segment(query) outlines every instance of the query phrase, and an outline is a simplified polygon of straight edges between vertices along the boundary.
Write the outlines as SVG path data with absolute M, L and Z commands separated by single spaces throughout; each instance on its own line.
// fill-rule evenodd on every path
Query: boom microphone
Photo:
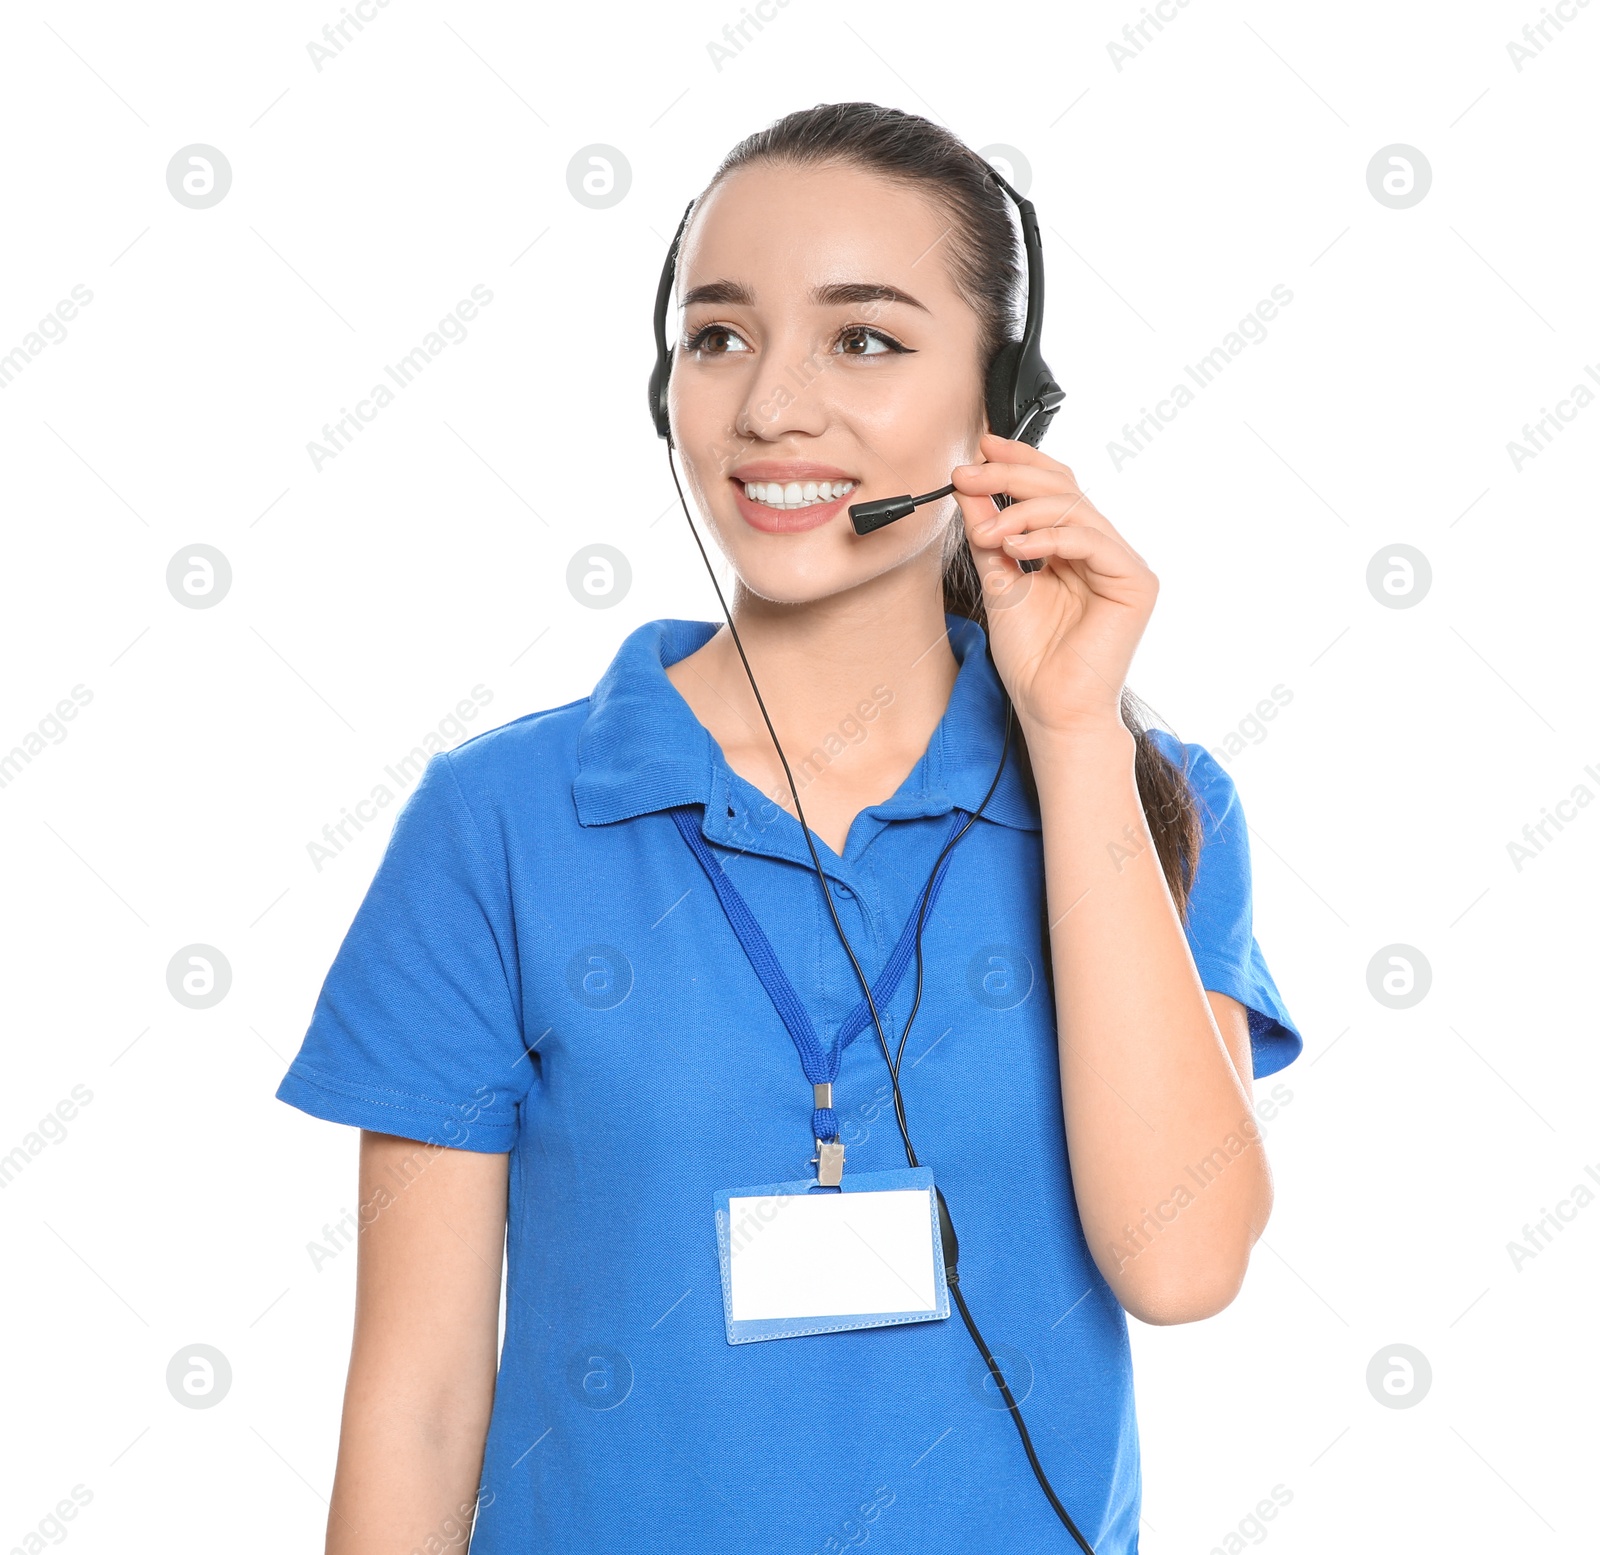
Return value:
M 848 511 L 857 536 L 863 536 L 909 515 L 917 507 L 953 494 L 956 488 L 951 484 L 917 497 L 906 495 L 850 505 Z M 1017 428 L 1018 435 L 1043 408 L 1054 409 L 1063 396 L 1057 388 L 1053 394 L 1047 393 L 1032 403 Z M 1024 572 L 1035 572 L 1043 567 L 1043 558 L 1020 558 L 1019 565 Z M 994 494 L 992 499 L 999 510 L 1009 506 L 1012 499 L 1005 494 Z

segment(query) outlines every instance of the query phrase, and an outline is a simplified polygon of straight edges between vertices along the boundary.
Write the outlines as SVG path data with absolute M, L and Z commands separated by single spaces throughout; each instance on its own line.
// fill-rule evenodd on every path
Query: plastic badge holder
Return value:
M 951 1309 L 941 1249 L 932 1169 L 924 1167 L 845 1175 L 839 1189 L 821 1189 L 812 1179 L 715 1192 L 714 1204 L 727 1336 L 729 1344 L 945 1319 Z M 737 1317 L 734 1285 L 736 1265 L 740 1276 Z

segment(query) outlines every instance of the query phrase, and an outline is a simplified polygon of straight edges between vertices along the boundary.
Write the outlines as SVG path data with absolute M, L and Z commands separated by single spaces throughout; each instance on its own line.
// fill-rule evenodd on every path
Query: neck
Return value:
M 873 733 L 874 766 L 911 762 L 924 749 L 947 705 L 959 667 L 949 644 L 935 552 L 927 566 L 905 565 L 844 593 L 802 605 L 773 603 L 737 585 L 730 609 L 766 709 L 792 766 L 831 736 L 853 745 Z M 725 710 L 723 742 L 771 752 L 771 739 L 730 633 L 724 625 L 702 651 L 707 688 Z

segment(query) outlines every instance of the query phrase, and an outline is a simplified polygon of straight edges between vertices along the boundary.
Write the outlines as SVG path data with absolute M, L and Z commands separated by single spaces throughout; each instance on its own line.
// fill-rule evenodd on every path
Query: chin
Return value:
M 871 580 L 878 572 L 863 570 L 859 565 L 848 567 L 824 565 L 798 567 L 787 561 L 780 559 L 762 564 L 748 565 L 741 561 L 736 568 L 742 587 L 753 595 L 774 604 L 792 606 L 808 605 L 843 594 Z
M 780 605 L 804 605 L 844 594 L 898 569 L 919 555 L 936 537 L 931 525 L 912 530 L 905 521 L 872 537 L 857 537 L 846 516 L 838 516 L 819 528 L 788 534 L 770 534 L 753 528 L 736 513 L 718 518 L 714 528 L 718 545 L 745 589 L 760 598 Z

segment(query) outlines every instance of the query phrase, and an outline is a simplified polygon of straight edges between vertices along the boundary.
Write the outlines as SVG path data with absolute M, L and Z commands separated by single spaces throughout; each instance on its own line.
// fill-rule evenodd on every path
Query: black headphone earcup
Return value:
M 651 370 L 649 382 L 650 416 L 660 438 L 670 438 L 670 421 L 667 397 L 667 386 L 670 375 L 672 352 L 670 348 L 664 357 L 659 357 Z
M 1027 353 L 1024 342 L 1008 342 L 997 352 L 986 379 L 985 402 L 989 427 L 1001 437 L 1018 438 L 1015 430 L 1026 408 L 1045 401 L 1021 431 L 1019 440 L 1035 448 L 1039 446 L 1057 410 L 1061 396 L 1053 374 L 1036 349 Z
M 985 401 L 989 428 L 998 435 L 1008 438 L 1016 421 L 1015 400 L 1015 381 L 1022 347 L 1020 342 L 1007 342 L 996 354 L 991 364 L 986 378 Z

